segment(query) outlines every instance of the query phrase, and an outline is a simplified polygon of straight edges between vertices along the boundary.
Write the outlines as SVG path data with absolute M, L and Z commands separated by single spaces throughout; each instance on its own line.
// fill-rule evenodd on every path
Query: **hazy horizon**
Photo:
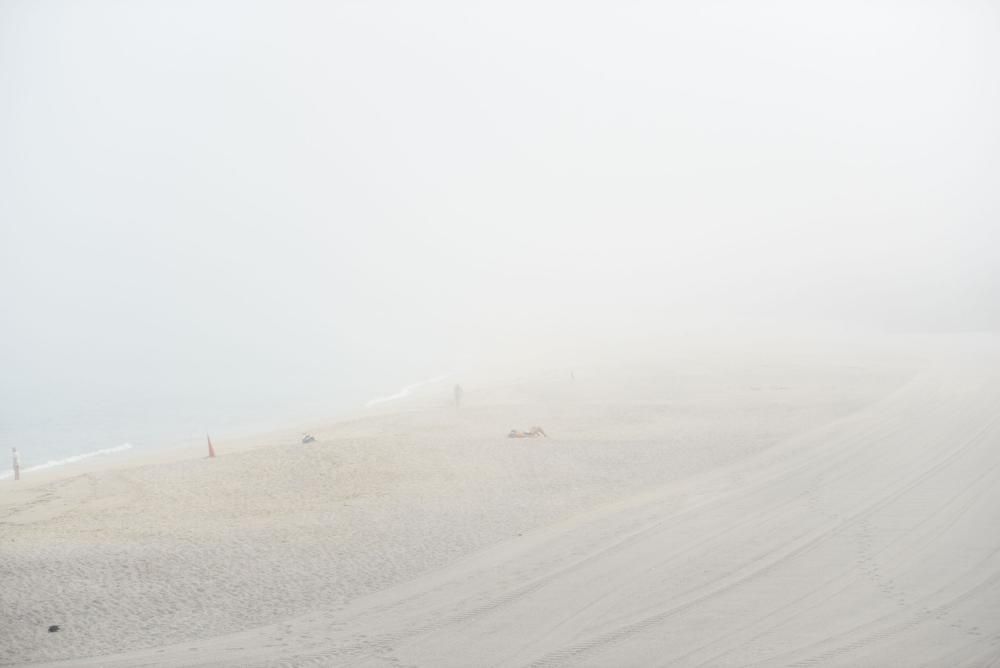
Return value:
M 533 353 L 559 346 L 715 327 L 738 337 L 743 326 L 890 331 L 994 330 L 1000 327 L 1000 252 L 996 243 L 1000 144 L 1000 10 L 991 2 L 867 3 L 473 3 L 49 2 L 4 0 L 0 5 L 0 289 L 4 315 L 0 365 L 0 422 L 13 422 L 21 405 L 46 413 L 95 397 L 146 397 L 149 403 L 245 396 L 248 405 L 285 397 L 400 385 L 482 361 L 509 347 Z

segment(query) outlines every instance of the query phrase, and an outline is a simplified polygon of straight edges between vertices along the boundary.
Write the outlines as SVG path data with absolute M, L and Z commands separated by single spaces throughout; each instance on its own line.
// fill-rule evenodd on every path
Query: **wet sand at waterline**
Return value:
M 298 425 L 236 449 L 216 442 L 217 459 L 182 451 L 152 462 L 54 475 L 0 486 L 0 663 L 17 665 L 68 660 L 64 665 L 641 666 L 831 665 L 984 666 L 1000 658 L 1000 339 L 958 335 L 914 339 L 892 346 L 704 353 L 613 364 L 597 360 L 568 369 L 533 369 L 498 379 L 463 378 L 462 409 L 455 410 L 450 381 L 429 386 L 347 421 Z M 507 431 L 542 425 L 550 438 L 506 439 Z M 307 429 L 318 441 L 304 446 L 292 436 Z

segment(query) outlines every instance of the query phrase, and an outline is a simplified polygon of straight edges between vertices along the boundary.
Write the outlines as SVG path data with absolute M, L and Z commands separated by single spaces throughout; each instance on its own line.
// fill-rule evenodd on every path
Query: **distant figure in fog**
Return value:
M 463 390 L 460 385 L 456 384 L 454 387 L 454 398 L 456 409 L 460 408 L 462 398 L 463 394 Z
M 20 479 L 20 472 L 19 455 L 15 446 L 12 450 L 12 458 L 14 477 L 15 482 Z
M 537 426 L 533 426 L 527 431 L 521 431 L 513 428 L 507 435 L 508 438 L 526 438 L 547 437 L 547 435 L 541 427 Z

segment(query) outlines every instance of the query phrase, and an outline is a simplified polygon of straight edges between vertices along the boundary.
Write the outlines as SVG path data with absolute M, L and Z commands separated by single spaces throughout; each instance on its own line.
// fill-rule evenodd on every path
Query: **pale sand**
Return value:
M 642 365 L 578 367 L 574 383 L 564 369 L 497 384 L 465 383 L 465 407 L 457 413 L 450 403 L 450 381 L 426 389 L 369 417 L 310 429 L 320 441 L 303 447 L 289 431 L 236 454 L 219 442 L 220 458 L 209 461 L 191 452 L 181 459 L 2 486 L 0 494 L 0 661 L 15 664 L 88 656 L 65 665 L 645 666 L 650 665 L 991 665 L 1000 655 L 1000 347 L 994 337 L 969 336 L 910 343 L 905 356 L 853 349 L 835 353 L 695 356 Z M 505 432 L 542 424 L 550 440 L 508 440 Z

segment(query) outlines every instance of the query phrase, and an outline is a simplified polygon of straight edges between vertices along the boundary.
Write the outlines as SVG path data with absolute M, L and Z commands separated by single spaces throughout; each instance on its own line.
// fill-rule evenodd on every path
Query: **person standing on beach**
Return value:
M 12 459 L 14 476 L 14 480 L 17 481 L 20 479 L 20 472 L 19 455 L 15 446 L 12 450 Z
M 456 384 L 454 387 L 454 397 L 456 409 L 460 408 L 461 401 L 463 393 L 463 389 L 460 385 Z

